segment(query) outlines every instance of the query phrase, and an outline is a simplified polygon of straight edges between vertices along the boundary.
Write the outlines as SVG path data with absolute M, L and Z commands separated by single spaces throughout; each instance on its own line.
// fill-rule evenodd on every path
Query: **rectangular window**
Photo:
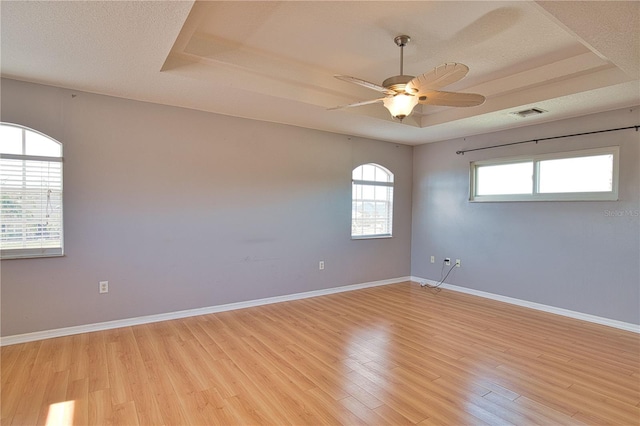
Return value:
M 392 211 L 393 187 L 385 186 L 370 185 L 354 183 L 353 187 L 354 197 L 352 204 L 352 237 L 391 236 L 392 220 Z
M 470 173 L 470 201 L 478 202 L 487 201 L 560 201 L 618 200 L 617 188 L 619 147 L 602 148 L 560 153 L 472 162 Z

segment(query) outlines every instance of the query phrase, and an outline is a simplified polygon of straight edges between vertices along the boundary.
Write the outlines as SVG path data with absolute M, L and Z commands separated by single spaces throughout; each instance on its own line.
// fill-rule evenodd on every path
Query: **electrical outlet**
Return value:
M 449 258 L 445 258 L 444 261 L 445 265 L 448 266 L 451 264 L 451 259 Z
M 457 267 L 461 267 L 461 261 L 460 259 L 456 259 L 455 266 Z
M 435 256 L 431 256 L 430 259 L 430 263 L 435 263 Z
M 319 261 L 319 270 L 324 270 L 325 266 L 325 262 L 323 261 Z
M 109 289 L 108 287 L 109 285 L 108 281 L 100 281 L 99 284 L 99 293 L 108 293 Z

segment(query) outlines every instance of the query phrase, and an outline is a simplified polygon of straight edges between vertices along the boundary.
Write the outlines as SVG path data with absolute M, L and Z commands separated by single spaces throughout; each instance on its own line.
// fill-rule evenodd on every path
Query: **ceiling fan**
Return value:
M 459 81 L 468 73 L 469 69 L 466 65 L 458 63 L 445 63 L 428 72 L 416 77 L 403 74 L 403 50 L 410 40 L 408 35 L 400 35 L 394 38 L 396 45 L 400 47 L 400 75 L 389 77 L 380 85 L 357 78 L 343 75 L 334 75 L 337 79 L 372 89 L 385 94 L 385 97 L 329 108 L 332 110 L 366 105 L 381 102 L 390 112 L 393 117 L 401 121 L 411 113 L 417 104 L 457 107 L 467 107 L 481 105 L 486 100 L 483 95 L 472 93 L 448 92 L 437 90 L 443 87 Z

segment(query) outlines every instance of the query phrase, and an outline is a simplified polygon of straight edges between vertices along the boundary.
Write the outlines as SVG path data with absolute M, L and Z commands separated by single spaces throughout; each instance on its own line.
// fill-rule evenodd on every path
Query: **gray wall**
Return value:
M 462 268 L 455 270 L 445 282 L 464 287 L 631 323 L 640 324 L 640 149 L 640 133 L 630 130 L 526 144 L 456 155 L 454 151 L 519 141 L 635 125 L 640 123 L 639 107 L 610 112 L 522 128 L 420 146 L 414 149 L 414 175 L 412 245 L 412 275 L 427 279 L 440 280 L 443 257 L 462 259 Z M 620 179 L 619 202 L 542 202 L 468 203 L 469 181 L 469 165 L 471 161 L 538 153 L 558 152 L 615 145 L 620 145 Z M 436 256 L 436 264 L 429 264 L 430 255 Z
M 63 142 L 65 153 L 65 257 L 0 262 L 1 319 L 3 336 L 223 304 L 412 275 L 439 280 L 442 257 L 462 258 L 463 266 L 446 280 L 452 284 L 632 323 L 640 324 L 640 218 L 632 213 L 640 210 L 640 134 L 632 130 L 455 155 L 456 150 L 536 138 L 639 124 L 639 110 L 623 110 L 416 147 L 406 146 L 91 94 L 3 79 L 1 119 L 34 128 Z M 475 160 L 604 146 L 621 145 L 620 202 L 468 203 L 468 162 Z M 354 166 L 368 162 L 378 162 L 396 173 L 394 239 L 350 240 L 350 173 Z M 98 295 L 99 280 L 110 280 L 110 293 Z M 318 260 L 326 261 L 326 270 L 318 271 Z M 431 255 L 438 257 L 435 264 L 428 263 Z
M 32 127 L 64 143 L 64 193 L 65 257 L 1 261 L 1 332 L 3 336 L 230 303 L 406 276 L 410 274 L 412 147 L 286 126 L 67 90 L 3 79 L 1 120 Z M 394 239 L 350 240 L 351 172 L 356 165 L 376 161 L 395 173 Z M 110 293 L 98 295 L 98 281 L 109 280 Z M 318 271 L 319 260 L 325 260 L 326 270 Z

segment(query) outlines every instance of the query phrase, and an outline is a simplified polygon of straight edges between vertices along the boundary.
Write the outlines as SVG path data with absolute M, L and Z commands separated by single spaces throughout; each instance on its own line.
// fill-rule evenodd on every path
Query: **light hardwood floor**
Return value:
M 185 319 L 2 347 L 1 408 L 2 425 L 62 424 L 71 417 L 74 424 L 170 425 L 257 424 L 368 424 L 529 425 L 599 424 L 636 425 L 640 424 L 640 337 L 636 334 L 446 290 L 437 292 L 410 282 Z

